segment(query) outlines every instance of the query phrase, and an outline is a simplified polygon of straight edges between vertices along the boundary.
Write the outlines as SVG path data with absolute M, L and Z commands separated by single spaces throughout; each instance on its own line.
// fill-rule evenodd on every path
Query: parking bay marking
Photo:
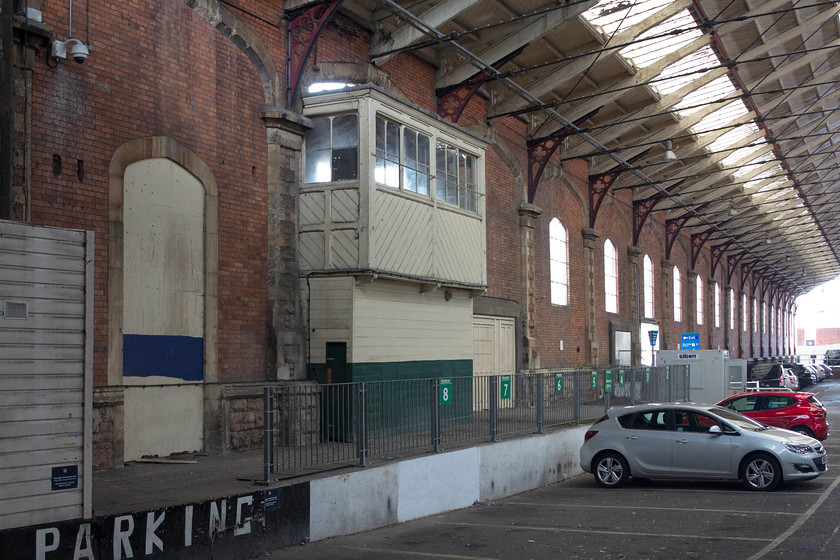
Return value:
M 831 484 L 820 496 L 817 500 L 807 511 L 803 513 L 791 527 L 768 544 L 765 548 L 748 558 L 748 560 L 758 560 L 774 549 L 788 538 L 808 520 L 816 511 L 833 491 L 840 483 L 840 478 L 836 478 Z
M 649 510 L 672 511 L 685 511 L 685 508 L 677 508 L 646 506 L 628 506 L 606 505 L 580 504 L 568 505 L 566 509 L 597 508 L 607 508 L 613 510 L 617 509 L 628 510 Z M 724 513 L 728 513 L 754 515 L 756 511 L 746 511 L 725 509 L 703 508 L 692 508 L 691 512 Z M 522 502 L 507 502 L 513 505 L 540 507 L 550 506 L 551 504 Z M 762 515 L 797 516 L 802 514 L 796 512 L 762 512 Z M 553 507 L 562 509 L 565 507 L 556 505 Z
M 610 535 L 619 535 L 652 537 L 663 538 L 715 540 L 754 542 L 771 542 L 770 538 L 759 538 L 735 536 L 701 535 L 638 532 L 626 531 L 600 530 L 585 528 L 546 527 L 522 525 L 505 525 L 463 522 L 448 522 L 440 521 L 436 523 L 440 525 L 445 525 L 507 529 L 528 530 L 563 533 L 583 533 L 590 534 L 594 533 Z

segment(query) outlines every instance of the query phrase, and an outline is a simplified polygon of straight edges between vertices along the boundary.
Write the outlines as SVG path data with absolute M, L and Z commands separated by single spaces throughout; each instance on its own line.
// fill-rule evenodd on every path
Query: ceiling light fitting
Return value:
M 669 163 L 677 161 L 677 156 L 672 150 L 672 142 L 673 141 L 669 140 L 664 141 L 665 152 L 662 159 L 662 162 Z

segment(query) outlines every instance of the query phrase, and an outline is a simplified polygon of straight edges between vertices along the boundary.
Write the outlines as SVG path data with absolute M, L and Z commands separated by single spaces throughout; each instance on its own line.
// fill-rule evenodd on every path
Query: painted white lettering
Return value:
M 133 558 L 133 552 L 129 540 L 130 535 L 134 532 L 134 518 L 130 515 L 116 517 L 114 521 L 113 550 L 113 560 L 122 560 L 124 551 L 127 558 Z M 126 527 L 123 526 L 126 522 Z
M 242 506 L 245 504 L 252 505 L 253 501 L 253 496 L 241 496 L 237 499 L 236 516 L 236 523 L 237 527 L 234 531 L 234 535 L 237 536 L 251 533 L 251 519 L 250 515 L 243 520 L 242 515 Z
M 216 502 L 211 502 L 210 509 L 209 527 L 208 531 L 210 535 L 214 535 L 226 528 L 226 500 L 221 500 L 221 514 Z
M 54 528 L 39 529 L 41 530 L 36 531 L 36 560 L 45 560 L 47 552 L 55 551 L 59 547 L 60 538 L 59 529 L 52 527 Z M 48 544 L 47 540 L 48 535 L 50 539 Z
M 184 546 L 189 548 L 192 544 L 193 522 L 193 505 L 188 505 L 185 509 L 185 515 L 184 538 Z
M 165 511 L 163 511 L 159 518 L 155 519 L 154 512 L 148 512 L 146 522 L 145 554 L 150 556 L 153 552 L 153 548 L 156 547 L 163 552 L 164 547 L 162 542 L 155 532 L 165 518 Z
M 94 560 L 95 558 L 92 548 L 91 537 L 91 527 L 89 523 L 84 523 L 79 525 L 74 552 L 73 560 L 80 560 L 85 559 Z

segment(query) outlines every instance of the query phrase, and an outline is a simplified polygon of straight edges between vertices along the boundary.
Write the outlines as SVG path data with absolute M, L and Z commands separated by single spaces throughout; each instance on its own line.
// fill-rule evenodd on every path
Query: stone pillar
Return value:
M 767 341 L 769 340 L 769 336 L 765 337 L 766 324 L 765 309 L 766 301 L 764 297 L 764 291 L 761 291 L 757 300 L 758 324 L 759 348 L 759 356 L 763 358 L 769 356 L 769 352 L 767 350 Z
M 690 328 L 692 333 L 697 322 L 696 297 L 696 279 L 698 275 L 692 270 L 688 270 L 686 276 L 686 288 L 689 299 L 689 303 L 684 310 L 685 319 L 687 322 L 687 329 Z
M 629 246 L 627 249 L 629 269 L 629 281 L 631 298 L 629 297 L 631 334 L 631 363 L 638 366 L 641 362 L 641 354 L 640 325 L 643 314 L 642 277 L 643 273 L 640 269 L 639 262 L 639 258 L 641 254 L 641 250 L 635 246 Z
M 297 256 L 297 236 L 299 188 L 303 134 L 312 125 L 309 119 L 281 108 L 265 107 L 261 115 L 267 129 L 268 183 L 268 314 L 270 322 L 269 359 L 269 378 L 281 380 L 299 380 L 306 378 L 306 340 L 300 305 L 300 281 Z
M 734 317 L 734 309 L 731 309 L 731 304 L 729 295 L 732 288 L 728 283 L 724 288 L 725 295 L 722 294 L 724 302 L 722 311 L 724 314 L 724 336 L 724 348 L 728 349 L 734 358 L 735 354 L 732 350 L 731 343 L 731 334 L 729 317 L 732 313 Z
M 744 297 L 745 293 L 743 288 L 738 290 L 738 301 L 735 302 L 735 305 L 738 309 L 738 313 L 735 327 L 738 332 L 738 358 L 744 358 L 744 322 L 747 311 L 744 307 Z
M 660 297 L 662 313 L 662 319 L 659 323 L 659 333 L 660 348 L 664 350 L 671 349 L 669 343 L 670 329 L 669 325 L 673 323 L 674 319 L 673 292 L 673 282 L 672 278 L 673 262 L 667 259 L 661 259 L 661 282 Z M 671 321 L 667 320 L 670 315 Z
M 597 311 L 595 303 L 596 287 L 597 283 L 596 278 L 597 263 L 596 258 L 600 233 L 590 228 L 583 228 L 582 233 L 584 249 L 585 277 L 585 314 L 586 344 L 586 364 L 596 367 L 599 363 L 599 345 L 597 337 L 596 324 Z
M 539 342 L 536 332 L 536 294 L 535 267 L 535 230 L 538 216 L 543 212 L 537 207 L 527 203 L 522 203 L 518 209 L 520 220 L 520 245 L 521 279 L 523 308 L 525 319 L 525 340 L 526 344 L 524 360 L 527 369 L 535 369 L 540 368 Z

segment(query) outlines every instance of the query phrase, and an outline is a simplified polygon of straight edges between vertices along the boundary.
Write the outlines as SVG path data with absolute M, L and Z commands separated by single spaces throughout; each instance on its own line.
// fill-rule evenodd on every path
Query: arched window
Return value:
M 752 320 L 753 332 L 756 333 L 758 332 L 758 312 L 757 299 L 753 297 L 752 302 Z
M 568 252 L 567 233 L 566 229 L 558 219 L 554 217 L 549 224 L 550 278 L 551 303 L 557 305 L 568 305 Z
M 735 306 L 734 289 L 730 287 L 729 292 L 729 326 L 730 330 L 734 330 L 736 328 L 735 319 Z
M 698 275 L 696 279 L 696 325 L 702 325 L 704 320 L 703 305 L 703 283 L 702 278 Z
M 718 328 L 720 327 L 721 317 L 721 297 L 720 287 L 717 281 L 714 285 L 714 313 L 715 327 Z
M 610 240 L 606 240 L 604 246 L 604 268 L 605 296 L 605 308 L 607 312 L 618 313 L 618 268 L 617 253 L 615 247 Z
M 747 300 L 746 293 L 742 293 L 742 329 L 745 333 L 748 329 L 748 315 Z
M 681 303 L 682 291 L 680 269 L 676 266 L 674 266 L 673 273 L 673 283 L 674 291 L 673 295 L 674 299 L 674 322 L 681 322 L 681 311 L 682 307 Z
M 645 255 L 643 261 L 644 276 L 643 279 L 644 284 L 643 288 L 644 292 L 644 314 L 646 318 L 654 318 L 654 275 L 652 262 L 648 255 Z

